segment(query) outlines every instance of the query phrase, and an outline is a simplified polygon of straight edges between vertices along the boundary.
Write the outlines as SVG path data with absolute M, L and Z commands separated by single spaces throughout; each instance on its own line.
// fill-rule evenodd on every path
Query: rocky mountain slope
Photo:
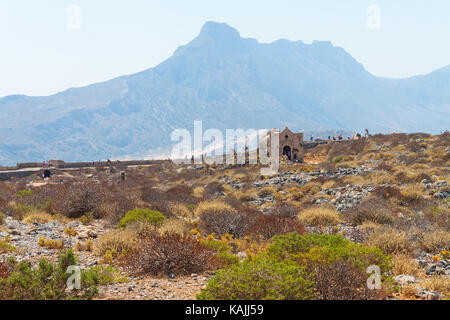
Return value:
M 52 158 L 74 161 L 120 157 L 128 155 L 139 158 L 160 152 L 170 143 L 170 135 L 174 128 L 192 129 L 194 120 L 203 120 L 204 128 L 268 128 L 289 126 L 293 129 L 317 130 L 340 129 L 362 131 L 365 127 L 378 132 L 407 131 L 412 132 L 423 131 L 437 133 L 447 129 L 450 116 L 450 66 L 425 75 L 401 80 L 374 77 L 343 48 L 335 47 L 329 42 L 315 42 L 308 44 L 298 41 L 279 40 L 268 44 L 240 37 L 238 31 L 225 24 L 207 22 L 198 37 L 176 51 L 173 56 L 154 68 L 135 74 L 81 88 L 72 89 L 47 97 L 10 96 L 0 99 L 0 137 L 0 162 L 4 164 Z

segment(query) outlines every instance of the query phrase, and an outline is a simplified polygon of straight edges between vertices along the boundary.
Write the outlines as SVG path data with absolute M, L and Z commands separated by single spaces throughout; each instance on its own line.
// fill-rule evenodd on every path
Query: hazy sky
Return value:
M 379 76 L 400 78 L 427 73 L 450 64 L 450 1 L 446 0 L 313 0 L 307 1 L 293 0 L 88 0 L 0 0 L 0 97 L 11 94 L 48 95 L 73 87 L 77 87 L 140 71 L 155 66 L 170 56 L 179 45 L 185 44 L 197 36 L 203 24 L 207 21 L 225 22 L 237 29 L 243 37 L 255 38 L 262 42 L 271 42 L 277 39 L 301 40 L 307 43 L 317 40 L 329 40 L 345 49 L 372 73 Z M 81 10 L 77 20 L 77 8 Z

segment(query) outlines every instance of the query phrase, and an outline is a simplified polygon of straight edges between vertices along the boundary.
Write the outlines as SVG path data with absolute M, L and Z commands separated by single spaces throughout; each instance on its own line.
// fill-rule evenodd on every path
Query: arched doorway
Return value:
M 292 155 L 290 146 L 285 146 L 283 149 L 283 155 L 286 155 L 290 161 L 292 156 Z

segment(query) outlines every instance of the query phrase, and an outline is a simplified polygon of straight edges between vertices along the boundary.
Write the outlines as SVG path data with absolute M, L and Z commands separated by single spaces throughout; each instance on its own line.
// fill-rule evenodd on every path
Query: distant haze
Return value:
M 314 41 L 311 45 L 298 41 L 279 40 L 269 44 L 259 43 L 256 39 L 242 38 L 237 30 L 224 23 L 208 22 L 202 28 L 199 35 L 188 44 L 177 49 L 174 55 L 156 67 L 131 75 L 77 89 L 71 89 L 49 97 L 8 96 L 0 100 L 0 137 L 0 163 L 11 163 L 52 158 L 70 161 L 126 157 L 147 157 L 171 146 L 171 133 L 178 128 L 192 129 L 195 120 L 202 120 L 204 128 L 231 129 L 243 128 L 264 129 L 289 127 L 293 130 L 326 131 L 336 129 L 361 132 L 367 127 L 371 132 L 416 131 L 438 133 L 447 129 L 450 122 L 450 67 L 441 68 L 427 75 L 398 80 L 377 77 L 371 74 L 345 50 L 326 41 Z
M 310 44 L 315 40 L 330 41 L 336 46 L 342 47 L 354 57 L 372 74 L 385 77 L 402 78 L 428 73 L 449 64 L 450 44 L 448 40 L 450 0 L 376 0 L 321 0 L 317 1 L 305 0 L 188 0 L 135 0 L 131 1 L 83 0 L 1 0 L 0 5 L 0 97 L 13 94 L 23 94 L 37 96 L 49 95 L 74 87 L 80 87 L 128 74 L 132 74 L 157 65 L 172 55 L 178 46 L 192 40 L 207 20 L 226 22 L 239 30 L 243 37 L 254 38 L 263 43 L 270 43 L 279 39 L 300 40 Z M 379 8 L 380 29 L 369 29 L 366 22 L 375 14 L 367 11 L 373 4 Z M 68 28 L 67 24 L 73 23 L 71 5 L 77 5 L 80 10 L 80 28 Z

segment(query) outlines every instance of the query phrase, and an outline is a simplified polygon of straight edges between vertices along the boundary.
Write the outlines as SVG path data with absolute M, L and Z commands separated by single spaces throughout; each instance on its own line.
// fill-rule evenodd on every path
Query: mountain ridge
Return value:
M 423 131 L 436 132 L 445 130 L 450 114 L 450 65 L 425 75 L 401 79 L 377 78 L 341 47 L 336 47 L 329 41 L 315 41 L 310 44 L 282 39 L 266 44 L 250 38 L 242 38 L 237 30 L 223 23 L 207 22 L 197 37 L 187 44 L 179 47 L 172 56 L 155 67 L 132 74 L 78 88 L 71 88 L 56 94 L 44 97 L 17 95 L 0 98 L 0 110 L 4 115 L 0 121 L 0 135 L 5 137 L 0 145 L 0 162 L 28 161 L 46 158 L 60 158 L 64 160 L 81 160 L 118 157 L 129 155 L 151 155 L 151 150 L 160 149 L 169 144 L 171 131 L 176 128 L 192 129 L 194 120 L 203 120 L 205 128 L 212 127 L 222 130 L 229 128 L 268 128 L 289 126 L 293 129 L 317 130 L 338 129 L 360 131 L 367 127 L 372 131 Z

